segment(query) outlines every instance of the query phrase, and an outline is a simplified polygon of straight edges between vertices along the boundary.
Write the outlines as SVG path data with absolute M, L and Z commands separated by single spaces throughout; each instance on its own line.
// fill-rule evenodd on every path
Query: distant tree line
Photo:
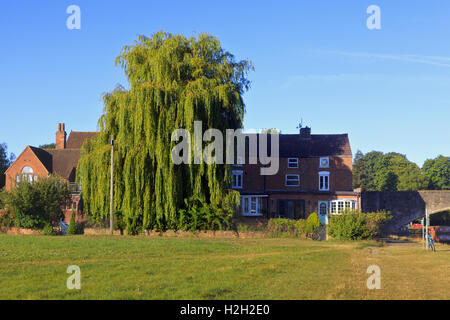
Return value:
M 364 154 L 358 150 L 355 156 L 353 166 L 353 188 L 360 188 L 364 191 L 412 191 L 424 189 L 429 190 L 450 190 L 450 157 L 446 157 L 441 155 L 433 159 L 427 159 L 422 168 L 416 164 L 408 160 L 406 156 L 395 152 L 386 153 L 374 151 Z

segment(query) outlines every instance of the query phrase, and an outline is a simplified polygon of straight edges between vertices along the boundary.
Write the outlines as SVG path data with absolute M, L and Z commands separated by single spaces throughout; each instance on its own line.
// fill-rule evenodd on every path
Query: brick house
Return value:
M 6 190 L 10 190 L 18 183 L 22 181 L 36 181 L 39 177 L 48 176 L 52 174 L 60 176 L 68 182 L 70 186 L 72 201 L 68 206 L 64 208 L 65 221 L 69 222 L 71 215 L 73 209 L 76 213 L 78 219 L 82 212 L 81 203 L 81 187 L 75 183 L 77 165 L 79 160 L 81 147 L 85 140 L 91 138 L 97 134 L 96 132 L 78 132 L 72 131 L 66 140 L 65 123 L 59 123 L 56 135 L 56 149 L 44 149 L 31 146 L 27 146 L 8 169 L 5 173 L 6 177 Z
M 335 214 L 346 209 L 358 209 L 360 205 L 360 192 L 352 190 L 352 152 L 347 134 L 311 134 L 311 128 L 300 128 L 299 134 L 279 134 L 279 169 L 277 175 L 260 175 L 260 164 L 253 164 L 233 165 L 233 171 L 232 188 L 240 192 L 241 196 L 241 204 L 240 213 L 242 217 L 259 217 L 265 219 L 276 217 L 283 217 L 293 219 L 305 219 L 313 212 L 317 212 L 322 222 L 328 223 L 328 214 Z

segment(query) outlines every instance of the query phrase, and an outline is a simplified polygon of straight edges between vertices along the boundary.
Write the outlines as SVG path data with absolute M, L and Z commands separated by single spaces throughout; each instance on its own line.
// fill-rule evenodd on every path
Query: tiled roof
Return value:
M 310 139 L 301 139 L 298 134 L 280 134 L 280 157 L 309 157 L 332 156 L 352 156 L 352 152 L 347 134 L 313 134 Z
M 83 144 L 86 139 L 89 139 L 97 135 L 97 132 L 83 132 L 71 131 L 71 132 L 66 143 L 66 148 L 69 149 L 81 149 L 82 144 Z
M 66 149 L 43 149 L 29 146 L 31 149 L 41 162 L 45 166 L 49 173 L 56 174 L 71 182 L 75 181 L 75 174 L 80 155 L 80 149 L 85 140 L 91 138 L 97 134 L 96 132 L 71 132 L 68 140 L 66 144 Z
M 75 177 L 74 175 L 80 156 L 80 149 L 48 149 L 44 150 L 51 155 L 52 159 L 52 173 L 60 176 L 63 178 L 73 182 Z
M 296 157 L 310 157 L 333 156 L 352 156 L 352 153 L 348 137 L 348 134 L 312 134 L 309 139 L 301 138 L 299 134 L 279 134 L 279 157 L 283 158 Z M 271 140 L 268 135 L 267 139 L 268 141 L 268 153 L 271 154 Z M 245 134 L 249 136 L 253 136 L 256 134 Z M 259 154 L 259 138 L 258 141 L 258 152 Z

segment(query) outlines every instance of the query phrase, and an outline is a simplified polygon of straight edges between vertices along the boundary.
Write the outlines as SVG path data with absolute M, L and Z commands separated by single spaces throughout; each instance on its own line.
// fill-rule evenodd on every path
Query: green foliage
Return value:
M 424 176 L 427 189 L 434 190 L 450 190 L 450 157 L 446 157 L 441 155 L 433 159 L 429 159 L 423 164 L 422 171 Z
M 321 226 L 321 223 L 320 218 L 319 218 L 317 213 L 315 212 L 313 213 L 311 213 L 306 220 L 306 230 L 308 234 L 313 234 L 317 228 Z
M 0 212 L 0 232 L 2 232 L 6 233 L 14 223 L 12 216 L 7 212 Z
M 76 226 L 75 213 L 76 212 L 72 211 L 70 222 L 66 233 L 68 235 L 75 235 L 76 233 Z
M 203 121 L 203 129 L 216 128 L 223 131 L 242 127 L 245 104 L 241 95 L 250 87 L 246 75 L 252 68 L 250 61 L 235 61 L 234 56 L 222 49 L 219 40 L 207 34 L 189 38 L 160 31 L 149 38 L 142 36 L 131 46 L 126 46 L 115 62 L 122 67 L 129 82 L 129 90 L 119 87 L 104 96 L 104 112 L 99 121 L 100 132 L 96 137 L 85 142 L 82 148 L 77 175 L 83 186 L 83 197 L 86 210 L 95 217 L 105 218 L 109 211 L 110 148 L 109 143 L 111 136 L 115 136 L 114 189 L 114 210 L 122 212 L 128 231 L 135 233 L 141 230 L 162 230 L 183 227 L 179 221 L 188 221 L 190 229 L 197 223 L 191 208 L 192 217 L 180 219 L 180 211 L 185 205 L 184 200 L 196 195 L 208 204 L 208 209 L 202 209 L 204 214 L 216 211 L 231 182 L 231 167 L 227 165 L 174 165 L 171 159 L 171 151 L 176 144 L 170 137 L 175 129 L 184 128 L 193 133 L 194 120 Z M 210 222 L 217 228 L 218 223 Z
M 62 209 L 70 199 L 70 195 L 69 188 L 66 182 L 57 177 L 49 176 L 51 177 L 42 177 L 37 181 L 31 183 L 25 182 L 21 182 L 12 190 L 6 194 L 5 200 L 8 209 L 13 215 L 15 226 L 23 228 L 42 229 L 46 223 L 50 223 L 53 221 L 58 221 L 64 217 Z
M 232 219 L 236 206 L 238 206 L 239 202 L 236 198 L 235 191 L 231 191 L 225 198 L 221 205 L 209 204 L 198 196 L 193 196 L 189 199 L 185 199 L 185 209 L 181 209 L 178 227 L 181 230 L 194 232 L 200 230 L 225 230 L 230 228 Z
M 370 152 L 364 155 L 359 149 L 355 156 L 353 167 L 353 187 L 368 191 L 409 191 L 422 189 L 426 183 L 420 169 L 415 163 L 408 161 L 405 155 L 392 152 L 385 154 L 375 151 Z
M 39 148 L 46 149 L 55 149 L 56 147 L 56 143 L 52 143 L 48 144 L 44 144 L 39 146 Z
M 50 223 L 46 223 L 48 224 L 45 224 L 43 231 L 43 235 L 48 236 L 56 236 L 57 234 L 57 233 L 54 229 L 52 225 Z
M 308 233 L 308 229 L 306 220 L 302 219 L 297 220 L 282 218 L 277 218 L 275 219 L 270 219 L 267 228 L 269 233 L 274 237 L 297 237 L 306 238 Z
M 6 143 L 0 143 L 0 188 L 1 190 L 4 186 L 6 181 L 5 180 L 5 173 L 6 171 L 10 166 L 14 160 L 16 156 L 12 153 L 8 155 Z
M 127 226 L 126 222 L 121 211 L 116 211 L 114 214 L 114 222 L 113 226 L 114 230 L 119 230 L 122 235 Z
M 363 213 L 355 211 L 347 211 L 340 215 L 332 215 L 330 218 L 328 228 L 328 234 L 334 238 L 341 240 L 363 240 L 372 239 L 378 235 L 382 224 L 390 218 L 388 213 L 384 212 Z

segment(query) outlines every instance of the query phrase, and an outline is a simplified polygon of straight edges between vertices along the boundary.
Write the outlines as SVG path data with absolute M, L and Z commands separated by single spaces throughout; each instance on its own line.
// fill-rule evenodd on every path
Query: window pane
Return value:
M 257 198 L 256 197 L 252 197 L 251 200 L 251 213 L 256 213 Z
M 29 173 L 33 173 L 33 169 L 31 167 L 27 166 L 23 168 L 22 173 L 28 174 Z
M 342 201 L 338 201 L 338 213 L 342 213 L 344 208 L 344 202 Z

